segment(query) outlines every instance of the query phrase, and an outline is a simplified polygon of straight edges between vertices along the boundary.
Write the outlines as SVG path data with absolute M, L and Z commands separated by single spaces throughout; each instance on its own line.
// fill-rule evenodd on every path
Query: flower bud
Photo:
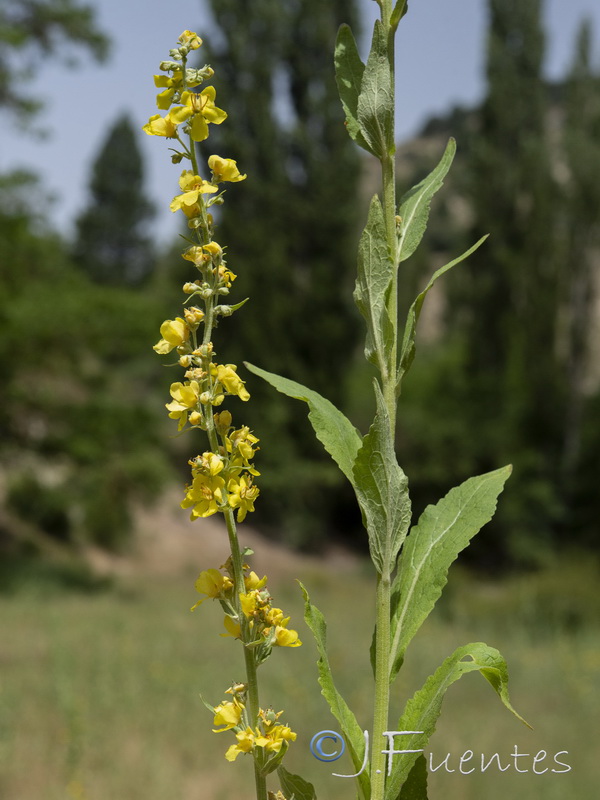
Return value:
M 171 160 L 173 164 L 179 164 L 182 160 L 184 158 L 184 154 L 179 152 L 176 152 L 171 155 Z
M 203 420 L 202 416 L 198 411 L 194 411 L 190 413 L 188 418 L 191 425 L 196 426 L 201 425 Z
M 200 356 L 204 358 L 208 358 L 212 355 L 214 350 L 214 346 L 212 342 L 209 342 L 200 346 L 200 347 L 193 353 Z
M 213 294 L 213 290 L 205 284 L 203 288 L 201 289 L 199 293 L 202 298 L 206 300 L 210 298 Z
M 232 416 L 230 412 L 226 410 L 222 412 L 217 413 L 214 417 L 215 426 L 218 432 L 221 436 L 225 436 L 231 425 L 232 421 Z
M 190 355 L 184 355 L 179 358 L 179 365 L 184 368 L 188 368 L 192 365 L 192 360 Z
M 180 54 L 179 49 L 175 48 L 169 50 L 169 54 L 172 58 L 178 60 L 176 61 L 180 61 Z M 179 64 L 176 65 L 179 66 Z
M 225 287 L 221 287 L 217 290 L 217 294 L 225 296 L 229 294 L 230 292 L 229 288 Z
M 233 312 L 233 308 L 229 305 L 217 305 L 214 309 L 214 313 L 225 317 L 230 316 Z
M 188 282 L 184 284 L 183 288 L 183 292 L 186 294 L 193 294 L 198 288 L 199 287 L 195 284 L 190 282 Z
M 210 403 L 211 401 L 211 396 L 210 392 L 202 392 L 199 397 L 199 399 L 200 403 L 205 404 L 205 405 Z
M 165 60 L 165 61 L 160 62 L 159 68 L 163 71 L 170 71 L 181 68 L 179 62 Z

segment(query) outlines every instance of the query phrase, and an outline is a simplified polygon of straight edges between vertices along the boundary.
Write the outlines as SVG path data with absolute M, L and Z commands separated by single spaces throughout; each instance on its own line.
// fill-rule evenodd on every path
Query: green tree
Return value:
M 39 98 L 27 97 L 24 93 L 24 85 L 34 77 L 50 57 L 66 61 L 79 49 L 90 52 L 97 60 L 103 60 L 108 54 L 109 42 L 106 36 L 96 27 L 95 12 L 91 5 L 82 4 L 77 0 L 3 0 L 0 9 L 0 107 L 16 115 L 21 121 L 26 122 L 42 106 Z
M 77 233 L 74 249 L 75 260 L 96 282 L 115 284 L 137 284 L 147 276 L 153 268 L 152 244 L 145 231 L 146 226 L 153 213 L 152 205 L 147 200 L 144 187 L 144 166 L 135 131 L 129 118 L 125 114 L 118 119 L 110 130 L 93 165 L 90 186 L 91 201 L 77 221 Z
M 342 378 L 361 338 L 351 298 L 358 228 L 357 197 L 360 169 L 357 151 L 346 134 L 336 91 L 331 49 L 337 28 L 344 20 L 356 28 L 357 14 L 355 2 L 300 0 L 282 3 L 277 0 L 211 0 L 212 12 L 222 37 L 207 58 L 220 76 L 219 100 L 237 124 L 214 131 L 210 151 L 235 158 L 248 179 L 242 187 L 229 189 L 226 210 L 218 223 L 224 240 L 231 242 L 228 259 L 237 276 L 235 297 L 251 296 L 261 309 L 259 318 L 238 311 L 224 333 L 224 350 L 230 358 L 242 357 L 274 372 L 292 375 L 342 405 L 345 389 Z M 249 405 L 247 419 L 261 439 L 265 490 L 262 507 L 276 524 L 285 516 L 296 521 L 291 536 L 306 543 L 320 534 L 314 511 L 322 511 L 322 494 L 338 483 L 337 475 L 314 445 L 301 411 L 275 397 L 261 382 L 250 379 L 250 387 L 257 401 Z M 282 464 L 301 463 L 294 480 Z
M 583 22 L 578 33 L 572 66 L 566 83 L 563 146 L 569 177 L 563 192 L 563 224 L 565 252 L 562 293 L 566 300 L 563 315 L 563 345 L 564 373 L 567 395 L 564 423 L 562 477 L 569 504 L 569 523 L 583 541 L 591 541 L 590 533 L 596 530 L 599 510 L 593 476 L 598 474 L 600 424 L 598 387 L 590 385 L 594 354 L 591 347 L 596 301 L 595 285 L 597 278 L 600 231 L 598 212 L 600 205 L 600 75 L 594 70 L 592 62 L 592 25 L 588 20 Z
M 557 190 L 552 174 L 548 137 L 547 91 L 541 75 L 545 41 L 541 24 L 541 0 L 490 0 L 487 67 L 488 89 L 481 112 L 479 133 L 471 161 L 472 170 L 471 197 L 476 216 L 474 235 L 491 234 L 484 248 L 467 262 L 462 286 L 464 294 L 465 369 L 468 380 L 467 412 L 478 437 L 473 449 L 480 470 L 514 452 L 519 491 L 510 493 L 498 520 L 507 528 L 506 542 L 515 555 L 529 557 L 528 548 L 537 548 L 543 539 L 549 540 L 562 510 L 557 489 L 564 401 L 561 377 L 556 358 L 558 313 Z

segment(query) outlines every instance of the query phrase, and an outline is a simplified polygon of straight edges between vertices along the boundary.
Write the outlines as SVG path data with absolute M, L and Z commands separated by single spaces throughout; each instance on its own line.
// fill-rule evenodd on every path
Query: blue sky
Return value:
M 47 135 L 43 140 L 28 138 L 0 118 L 0 172 L 23 165 L 39 173 L 56 198 L 48 216 L 67 234 L 85 199 L 90 167 L 109 125 L 126 110 L 140 126 L 155 112 L 152 76 L 183 28 L 195 29 L 202 37 L 210 34 L 210 22 L 202 0 L 97 0 L 91 4 L 97 9 L 99 25 L 114 39 L 111 61 L 102 67 L 87 61 L 75 72 L 55 64 L 46 66 L 33 87 L 47 105 L 39 121 Z M 409 0 L 410 10 L 399 28 L 397 71 L 398 96 L 397 111 L 397 137 L 404 138 L 415 132 L 427 116 L 447 110 L 454 104 L 474 104 L 483 94 L 484 44 L 487 0 Z M 596 0 L 546 0 L 544 20 L 547 38 L 546 74 L 554 79 L 564 74 L 571 58 L 575 33 L 583 17 L 589 15 L 594 24 L 597 57 L 600 32 L 600 3 Z M 164 141 L 140 133 L 140 144 L 146 157 L 148 194 L 158 207 L 155 229 L 164 238 L 175 229 L 167 204 L 177 187 L 178 168 L 171 166 Z M 365 17 L 365 30 L 371 28 L 379 7 L 373 0 L 358 0 Z

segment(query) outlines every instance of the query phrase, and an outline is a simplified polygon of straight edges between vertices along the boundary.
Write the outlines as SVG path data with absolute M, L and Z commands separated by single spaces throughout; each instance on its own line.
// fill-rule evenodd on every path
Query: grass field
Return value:
M 215 705 L 231 682 L 242 677 L 239 646 L 220 636 L 223 614 L 209 601 L 191 615 L 189 608 L 195 600 L 192 576 L 160 577 L 137 574 L 96 592 L 66 591 L 50 580 L 31 580 L 0 598 L 0 793 L 1 800 L 250 800 L 253 786 L 249 757 L 229 765 L 222 756 L 233 734 L 211 734 L 212 719 L 201 703 L 199 692 Z M 448 773 L 443 765 L 430 779 L 430 800 L 504 800 L 508 797 L 542 800 L 580 800 L 594 796 L 599 784 L 596 732 L 600 711 L 600 647 L 596 567 L 578 562 L 541 574 L 497 584 L 478 582 L 460 572 L 453 575 L 447 598 L 415 641 L 394 692 L 398 707 L 457 645 L 480 639 L 498 647 L 510 663 L 513 704 L 535 728 L 531 732 L 506 712 L 486 682 L 477 675 L 468 675 L 450 689 L 439 725 L 430 747 L 435 767 L 449 752 Z M 285 719 L 299 734 L 286 762 L 289 769 L 301 773 L 315 784 L 320 800 L 354 800 L 353 782 L 330 774 L 353 772 L 345 757 L 331 765 L 317 761 L 308 750 L 312 735 L 324 729 L 339 730 L 316 686 L 316 651 L 303 622 L 299 589 L 294 582 L 282 577 L 270 582 L 277 603 L 290 612 L 305 644 L 301 648 L 280 650 L 261 668 L 263 704 L 286 709 Z M 366 654 L 372 629 L 371 581 L 365 564 L 332 565 L 303 562 L 301 578 L 330 623 L 330 656 L 340 687 L 364 728 L 370 727 L 371 674 Z M 482 775 L 479 758 L 495 753 L 511 768 L 501 773 L 494 764 Z M 473 750 L 472 774 L 460 774 L 458 761 L 465 751 Z M 532 773 L 533 756 L 543 750 L 549 755 L 536 766 L 545 774 Z M 515 747 L 531 756 L 518 759 L 519 774 L 511 756 Z M 558 758 L 572 768 L 568 772 L 551 760 L 558 751 L 569 751 Z

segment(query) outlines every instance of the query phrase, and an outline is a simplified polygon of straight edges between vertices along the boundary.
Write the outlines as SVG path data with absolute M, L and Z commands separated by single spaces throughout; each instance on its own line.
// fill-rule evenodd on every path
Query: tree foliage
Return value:
M 250 296 L 261 313 L 252 320 L 243 310 L 236 314 L 224 333 L 226 349 L 235 362 L 236 354 L 273 372 L 296 376 L 339 405 L 344 403 L 344 377 L 358 342 L 358 326 L 351 300 L 357 233 L 357 196 L 360 173 L 358 154 L 346 133 L 336 91 L 331 46 L 341 21 L 356 22 L 357 12 L 354 2 L 301 0 L 282 3 L 277 0 L 213 0 L 211 7 L 220 35 L 208 59 L 223 78 L 219 92 L 223 107 L 236 119 L 236 130 L 216 129 L 210 146 L 236 157 L 241 171 L 249 175 L 242 192 L 231 192 L 224 215 L 218 222 L 224 240 L 230 241 L 229 262 L 238 279 L 235 286 L 241 297 Z M 249 422 L 263 441 L 261 454 L 265 487 L 263 509 L 270 501 L 270 521 L 296 518 L 294 537 L 305 542 L 318 536 L 317 508 L 322 519 L 324 493 L 339 481 L 310 438 L 299 410 L 283 403 L 258 381 L 252 381 L 251 390 L 257 400 L 249 410 L 260 409 Z M 301 464 L 292 478 L 288 464 Z M 273 431 L 268 440 L 263 427 Z M 267 417 L 269 426 L 260 424 Z
M 22 121 L 26 121 L 42 107 L 39 98 L 25 96 L 23 89 L 24 84 L 35 76 L 47 58 L 56 58 L 65 61 L 79 50 L 88 50 L 99 62 L 107 56 L 109 48 L 109 39 L 96 27 L 95 12 L 91 5 L 83 4 L 77 0 L 3 0 L 0 9 L 0 107 L 13 113 Z
M 133 125 L 129 118 L 123 114 L 114 124 L 107 136 L 93 165 L 90 186 L 90 203 L 77 220 L 77 234 L 74 250 L 74 258 L 81 268 L 96 282 L 112 284 L 136 284 L 148 276 L 154 266 L 151 243 L 145 229 L 153 213 L 152 207 L 147 199 L 144 183 L 144 165 Z

